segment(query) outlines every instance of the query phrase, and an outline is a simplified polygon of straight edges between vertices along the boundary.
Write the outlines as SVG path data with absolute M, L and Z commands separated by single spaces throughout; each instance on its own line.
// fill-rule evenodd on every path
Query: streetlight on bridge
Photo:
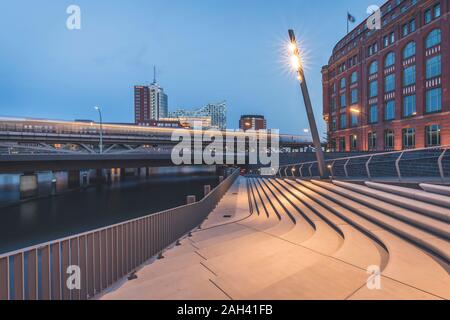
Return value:
M 96 105 L 95 110 L 97 110 L 99 114 L 100 124 L 100 154 L 104 153 L 103 152 L 103 124 L 101 108 L 97 106 Z
M 294 31 L 291 29 L 287 32 L 289 33 L 290 43 L 289 48 L 291 52 L 291 59 L 292 65 L 297 74 L 297 79 L 299 80 L 304 101 L 306 109 L 312 137 L 314 146 L 316 150 L 316 155 L 318 164 L 319 172 L 321 178 L 325 178 L 326 172 L 324 156 L 320 139 L 312 107 L 312 105 L 308 90 L 303 67 L 299 49 L 295 35 Z

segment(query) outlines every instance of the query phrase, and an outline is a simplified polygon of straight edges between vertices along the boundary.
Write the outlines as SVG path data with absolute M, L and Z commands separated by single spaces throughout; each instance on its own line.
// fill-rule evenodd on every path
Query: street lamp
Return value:
M 95 109 L 96 110 L 98 111 L 100 120 L 100 150 L 100 154 L 104 153 L 103 152 L 103 123 L 101 109 L 100 107 L 96 106 Z
M 291 58 L 292 65 L 297 74 L 297 79 L 299 80 L 304 101 L 307 113 L 309 123 L 314 146 L 315 146 L 318 165 L 319 171 L 321 178 L 326 178 L 326 173 L 324 156 L 320 139 L 312 107 L 312 105 L 305 77 L 299 50 L 294 31 L 290 29 L 288 32 L 289 33 L 290 43 L 289 48 L 292 55 Z

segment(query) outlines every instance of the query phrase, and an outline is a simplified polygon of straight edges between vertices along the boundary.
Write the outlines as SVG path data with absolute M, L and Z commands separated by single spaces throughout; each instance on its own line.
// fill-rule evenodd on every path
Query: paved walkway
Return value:
M 426 283 L 422 288 L 417 285 L 396 279 L 395 266 L 406 266 L 400 262 L 395 265 L 387 265 L 389 260 L 385 249 L 337 217 L 318 216 L 307 207 L 300 207 L 291 194 L 285 197 L 285 201 L 274 201 L 276 197 L 287 185 L 282 182 L 278 184 L 258 179 L 251 181 L 241 177 L 236 182 L 194 236 L 182 240 L 182 245 L 166 251 L 164 259 L 155 261 L 137 272 L 137 279 L 125 283 L 101 298 L 110 300 L 153 299 L 213 300 L 218 299 L 366 299 L 450 299 L 450 284 L 447 272 L 440 270 L 434 272 L 437 278 L 436 291 L 428 290 Z M 367 266 L 378 265 L 384 270 L 381 279 L 382 289 L 370 291 L 367 286 L 368 275 Z M 254 213 L 249 212 L 249 198 L 253 205 Z M 405 264 L 411 268 L 422 268 L 411 264 L 414 260 Z M 406 251 L 409 245 L 405 242 L 404 247 Z M 338 232 L 333 225 L 340 226 Z M 395 237 L 387 233 L 385 237 Z

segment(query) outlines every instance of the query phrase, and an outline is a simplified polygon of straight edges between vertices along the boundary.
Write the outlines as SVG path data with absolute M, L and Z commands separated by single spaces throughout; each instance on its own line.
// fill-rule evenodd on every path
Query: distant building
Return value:
M 208 129 L 212 127 L 212 122 L 211 117 L 179 117 L 177 118 L 160 118 L 161 121 L 174 121 L 179 122 L 182 127 L 187 128 L 193 128 L 197 126 L 199 126 L 204 129 Z
M 239 127 L 240 129 L 245 131 L 250 130 L 263 130 L 267 129 L 267 123 L 264 117 L 265 116 L 257 115 L 243 115 L 240 120 L 239 123 Z
M 211 120 L 211 127 L 222 130 L 226 130 L 227 126 L 227 111 L 226 102 L 220 102 L 222 103 L 210 104 L 193 110 L 179 109 L 169 113 L 169 118 L 198 118 L 209 117 Z
M 135 115 L 135 124 L 143 125 L 147 123 L 151 120 L 158 120 L 161 118 L 167 118 L 168 114 L 168 96 L 164 92 L 163 88 L 158 85 L 155 78 L 154 81 L 151 85 L 145 86 L 135 86 L 134 91 Z
M 183 127 L 179 120 L 175 119 L 162 118 L 158 120 L 150 120 L 144 123 L 137 124 L 140 126 L 151 127 L 170 128 L 181 128 Z

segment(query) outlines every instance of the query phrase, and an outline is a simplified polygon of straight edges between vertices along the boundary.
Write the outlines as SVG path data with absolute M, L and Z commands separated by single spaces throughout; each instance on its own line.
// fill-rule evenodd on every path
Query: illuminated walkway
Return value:
M 193 236 L 182 240 L 182 245 L 167 251 L 164 259 L 158 260 L 137 272 L 137 279 L 122 283 L 102 299 L 332 299 L 450 299 L 449 259 L 450 254 L 448 209 L 443 206 L 409 199 L 379 190 L 352 184 L 336 184 L 315 181 L 311 182 L 271 179 L 252 179 L 239 178 L 216 209 Z M 381 288 L 372 290 L 367 286 L 368 274 L 366 269 L 377 267 L 381 270 Z M 406 209 L 393 202 L 406 201 L 414 209 Z M 387 194 L 393 197 L 392 203 L 381 199 Z M 374 286 L 377 281 L 369 281 Z

